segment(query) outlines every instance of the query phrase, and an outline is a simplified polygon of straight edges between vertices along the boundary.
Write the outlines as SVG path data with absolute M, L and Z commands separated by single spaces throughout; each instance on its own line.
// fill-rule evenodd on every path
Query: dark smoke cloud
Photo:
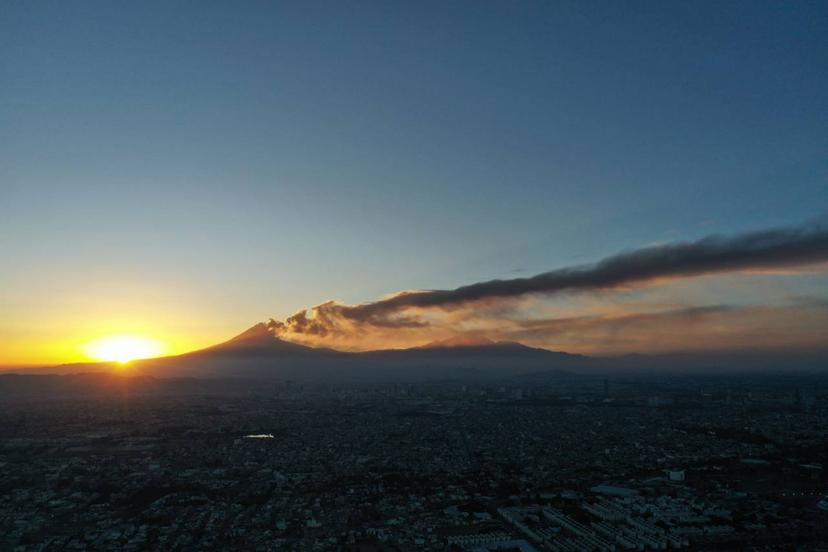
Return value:
M 683 278 L 739 271 L 781 269 L 828 261 L 828 223 L 821 221 L 810 225 L 774 229 L 726 237 L 712 236 L 695 241 L 645 247 L 608 257 L 595 264 L 558 269 L 531 277 L 481 282 L 448 290 L 435 290 L 403 292 L 387 299 L 358 305 L 345 305 L 329 301 L 313 308 L 311 317 L 303 310 L 281 322 L 271 320 L 271 328 L 278 334 L 292 333 L 319 336 L 339 335 L 358 332 L 366 326 L 385 328 L 410 328 L 428 325 L 419 314 L 431 310 L 446 312 L 468 304 L 493 303 L 533 294 L 547 295 L 570 292 L 607 290 L 645 285 L 658 280 Z
M 393 329 L 408 328 L 419 328 L 427 326 L 427 322 L 418 317 L 401 315 L 389 316 L 385 313 L 380 313 L 363 317 L 354 317 L 349 312 L 356 307 L 340 304 L 331 300 L 311 308 L 312 316 L 308 316 L 308 310 L 303 309 L 288 317 L 283 322 L 270 319 L 267 327 L 277 335 L 291 333 L 322 338 L 346 333 L 350 334 L 359 333 L 360 326 L 369 325 L 375 328 Z

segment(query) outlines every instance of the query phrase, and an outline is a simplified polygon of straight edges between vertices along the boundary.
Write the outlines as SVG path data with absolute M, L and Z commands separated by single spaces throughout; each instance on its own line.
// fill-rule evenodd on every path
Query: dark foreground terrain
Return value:
M 758 376 L 639 378 L 562 377 L 528 381 L 346 386 L 197 382 L 75 376 L 63 380 L 3 379 L 0 390 L 0 550 L 474 550 L 819 549 L 828 545 L 827 467 L 828 380 L 814 376 Z

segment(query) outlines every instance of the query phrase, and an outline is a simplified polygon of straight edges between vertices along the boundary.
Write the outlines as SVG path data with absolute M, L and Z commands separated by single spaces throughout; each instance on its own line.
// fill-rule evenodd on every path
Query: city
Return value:
M 529 385 L 513 381 L 483 385 L 448 382 L 354 386 L 307 385 L 285 382 L 192 394 L 156 389 L 150 393 L 67 396 L 42 400 L 8 400 L 0 416 L 0 548 L 7 550 L 471 550 L 594 550 L 735 549 L 770 550 L 796 545 L 828 547 L 828 477 L 824 470 L 828 449 L 824 428 L 828 414 L 828 379 L 821 376 L 766 376 L 639 378 L 556 377 Z

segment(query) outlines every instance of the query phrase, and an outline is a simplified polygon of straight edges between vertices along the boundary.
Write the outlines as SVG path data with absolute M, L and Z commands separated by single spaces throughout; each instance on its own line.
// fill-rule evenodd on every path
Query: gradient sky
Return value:
M 105 334 L 138 333 L 162 338 L 174 352 L 211 344 L 269 317 L 279 318 L 328 299 L 359 304 L 405 288 L 452 288 L 484 279 L 513 277 L 596 260 L 621 250 L 648 244 L 799 223 L 823 216 L 828 208 L 828 4 L 824 2 L 569 2 L 11 2 L 3 5 L 0 32 L 0 364 L 55 362 L 82 359 L 81 344 Z M 762 279 L 748 287 L 730 280 L 684 285 L 680 293 L 708 305 L 743 295 L 776 301 L 825 294 L 828 279 L 821 273 Z

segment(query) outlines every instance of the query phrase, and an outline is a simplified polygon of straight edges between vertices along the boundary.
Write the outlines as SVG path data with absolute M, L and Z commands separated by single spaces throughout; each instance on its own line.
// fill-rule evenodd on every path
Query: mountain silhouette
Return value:
M 282 340 L 274 336 L 268 329 L 265 323 L 258 323 L 240 334 L 225 342 L 199 350 L 179 356 L 179 358 L 184 357 L 220 355 L 267 356 L 276 355 L 312 354 L 321 352 L 332 353 L 337 352 L 330 349 L 314 348 Z
M 272 334 L 264 323 L 259 323 L 227 341 L 202 349 L 178 355 L 132 361 L 128 368 L 130 374 L 158 377 L 224 378 L 329 382 L 366 381 L 411 381 L 461 379 L 489 379 L 542 371 L 558 373 L 565 369 L 578 367 L 587 357 L 533 348 L 517 343 L 496 342 L 489 340 L 446 340 L 408 349 L 392 349 L 363 352 L 344 352 L 331 349 L 311 347 L 279 339 Z M 79 363 L 27 372 L 32 373 L 73 373 L 103 371 L 123 371 L 122 367 L 112 363 Z
M 279 339 L 272 334 L 263 322 L 222 343 L 180 355 L 133 361 L 127 366 L 130 375 L 170 378 L 219 378 L 279 381 L 336 382 L 354 382 L 462 380 L 491 380 L 530 375 L 537 377 L 569 375 L 588 375 L 625 372 L 688 372 L 824 370 L 828 365 L 826 352 L 796 353 L 781 351 L 737 351 L 648 355 L 633 354 L 610 357 L 592 357 L 531 347 L 515 342 L 498 342 L 483 338 L 450 338 L 407 349 L 391 349 L 362 352 L 346 352 L 325 348 L 316 348 Z M 124 372 L 123 367 L 113 363 L 79 363 L 46 368 L 14 371 L 18 373 L 45 373 Z

